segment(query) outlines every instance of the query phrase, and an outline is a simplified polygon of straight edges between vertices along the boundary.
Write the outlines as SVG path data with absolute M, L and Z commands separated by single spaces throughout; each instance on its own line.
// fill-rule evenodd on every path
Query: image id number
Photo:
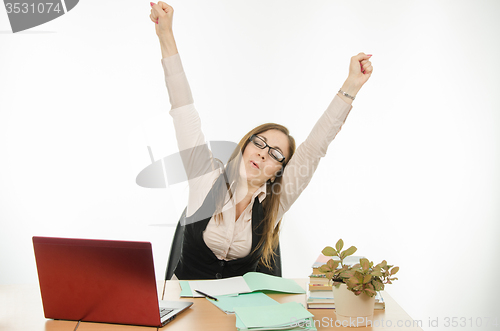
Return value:
M 34 3 L 30 4 L 26 3 L 6 3 L 7 14 L 14 13 L 44 13 L 55 12 L 59 13 L 63 10 L 60 8 L 60 4 L 59 2 L 55 4 L 53 3 L 38 3 L 36 6 Z
M 479 317 L 475 318 L 469 317 L 470 318 L 462 317 L 444 317 L 444 327 L 478 327 L 476 328 L 492 326 L 498 327 L 497 317 Z

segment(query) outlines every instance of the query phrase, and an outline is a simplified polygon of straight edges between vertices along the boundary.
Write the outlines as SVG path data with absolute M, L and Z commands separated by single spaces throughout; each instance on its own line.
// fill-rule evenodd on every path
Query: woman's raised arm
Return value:
M 177 48 L 173 33 L 172 25 L 174 9 L 164 2 L 160 1 L 156 4 L 150 1 L 151 9 L 150 19 L 155 25 L 156 33 L 159 39 L 162 55 L 162 64 L 165 74 L 165 79 L 172 109 L 179 108 L 194 103 L 189 84 L 183 68 L 182 63 Z
M 172 29 L 173 13 L 173 8 L 164 2 L 160 1 L 156 4 L 151 2 L 151 11 L 150 18 L 155 24 L 155 29 L 160 43 L 162 55 L 162 63 L 171 106 L 170 115 L 172 116 L 180 155 L 188 178 L 189 187 L 188 216 L 199 208 L 218 174 L 214 165 L 212 155 L 206 143 L 201 127 L 201 121 L 195 108 L 191 90 L 178 53 Z
M 355 97 L 361 88 L 367 81 L 370 77 L 373 70 L 372 64 L 369 60 L 371 55 L 360 53 L 350 59 L 349 74 L 339 91 L 313 128 L 308 137 L 297 149 L 294 155 L 285 168 L 282 183 L 282 193 L 280 201 L 280 208 L 277 220 L 287 211 L 299 196 L 309 183 L 319 164 L 321 158 L 325 156 L 329 145 L 341 129 L 352 107 L 351 105 Z

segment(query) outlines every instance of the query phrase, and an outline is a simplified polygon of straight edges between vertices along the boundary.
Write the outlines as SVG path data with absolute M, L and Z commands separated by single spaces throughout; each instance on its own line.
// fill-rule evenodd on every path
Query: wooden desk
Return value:
M 77 324 L 75 321 L 58 321 L 45 319 L 43 312 L 43 308 L 38 283 L 31 285 L 0 285 L 0 331 L 57 331 L 74 330 Z
M 164 327 L 158 330 L 196 330 L 211 331 L 236 330 L 235 324 L 236 322 L 234 314 L 225 314 L 221 310 L 204 298 L 179 298 L 180 292 L 180 287 L 177 281 L 168 281 L 165 293 L 165 300 L 179 300 L 192 301 L 195 303 L 190 308 Z M 386 310 L 375 310 L 373 327 L 348 328 L 342 327 L 335 327 L 335 309 L 310 309 L 309 311 L 314 315 L 315 325 L 318 330 L 330 330 L 333 328 L 341 330 L 393 330 L 416 331 L 422 331 L 411 318 L 395 301 L 389 294 L 384 292 L 383 296 L 386 303 Z M 272 298 L 281 303 L 296 301 L 301 303 L 306 307 L 306 294 L 300 294 L 293 295 L 287 294 L 267 294 Z M 305 289 L 308 279 L 295 279 L 295 281 Z M 401 327 L 396 324 L 400 321 Z
M 48 320 L 44 318 L 42 305 L 38 285 L 0 285 L 0 331 L 12 331 L 23 330 L 36 331 L 40 330 L 49 331 L 74 331 L 78 323 L 71 321 Z M 204 298 L 179 298 L 180 292 L 178 281 L 168 281 L 164 299 L 190 301 L 194 302 L 193 306 L 183 312 L 175 319 L 164 327 L 157 330 L 174 331 L 179 330 L 186 331 L 195 330 L 212 331 L 236 330 L 234 313 L 227 315 Z M 354 331 L 359 330 L 390 330 L 423 331 L 411 318 L 392 298 L 387 292 L 382 295 L 386 303 L 386 310 L 375 310 L 374 319 L 374 325 L 370 327 L 352 328 L 335 328 L 335 309 L 311 309 L 310 313 L 314 314 L 315 325 L 318 330 L 326 330 L 334 328 Z M 97 323 L 83 322 L 78 325 L 77 331 L 151 331 L 157 328 Z M 306 298 L 304 294 L 291 295 L 287 294 L 268 294 L 275 300 L 282 303 L 296 301 L 305 305 Z M 306 288 L 307 279 L 296 279 L 297 283 Z M 159 292 L 163 291 L 163 286 L 158 285 Z

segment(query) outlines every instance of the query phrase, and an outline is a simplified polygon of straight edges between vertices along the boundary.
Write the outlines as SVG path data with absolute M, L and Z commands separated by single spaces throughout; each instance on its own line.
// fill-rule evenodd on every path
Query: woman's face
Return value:
M 283 164 L 272 158 L 269 154 L 269 146 L 262 149 L 257 146 L 251 141 L 249 141 L 243 153 L 242 161 L 240 169 L 240 175 L 245 178 L 250 186 L 259 187 L 270 179 L 274 180 L 277 172 L 282 168 Z M 271 129 L 256 135 L 259 137 L 268 145 L 276 149 L 288 160 L 289 155 L 289 141 L 287 135 L 280 131 L 275 129 Z

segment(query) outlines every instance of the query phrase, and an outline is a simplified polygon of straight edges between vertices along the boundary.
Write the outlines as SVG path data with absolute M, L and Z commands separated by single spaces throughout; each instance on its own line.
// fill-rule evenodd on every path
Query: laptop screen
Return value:
M 33 241 L 45 318 L 155 326 L 161 325 L 151 243 L 147 242 L 137 242 L 39 237 L 33 237 Z

